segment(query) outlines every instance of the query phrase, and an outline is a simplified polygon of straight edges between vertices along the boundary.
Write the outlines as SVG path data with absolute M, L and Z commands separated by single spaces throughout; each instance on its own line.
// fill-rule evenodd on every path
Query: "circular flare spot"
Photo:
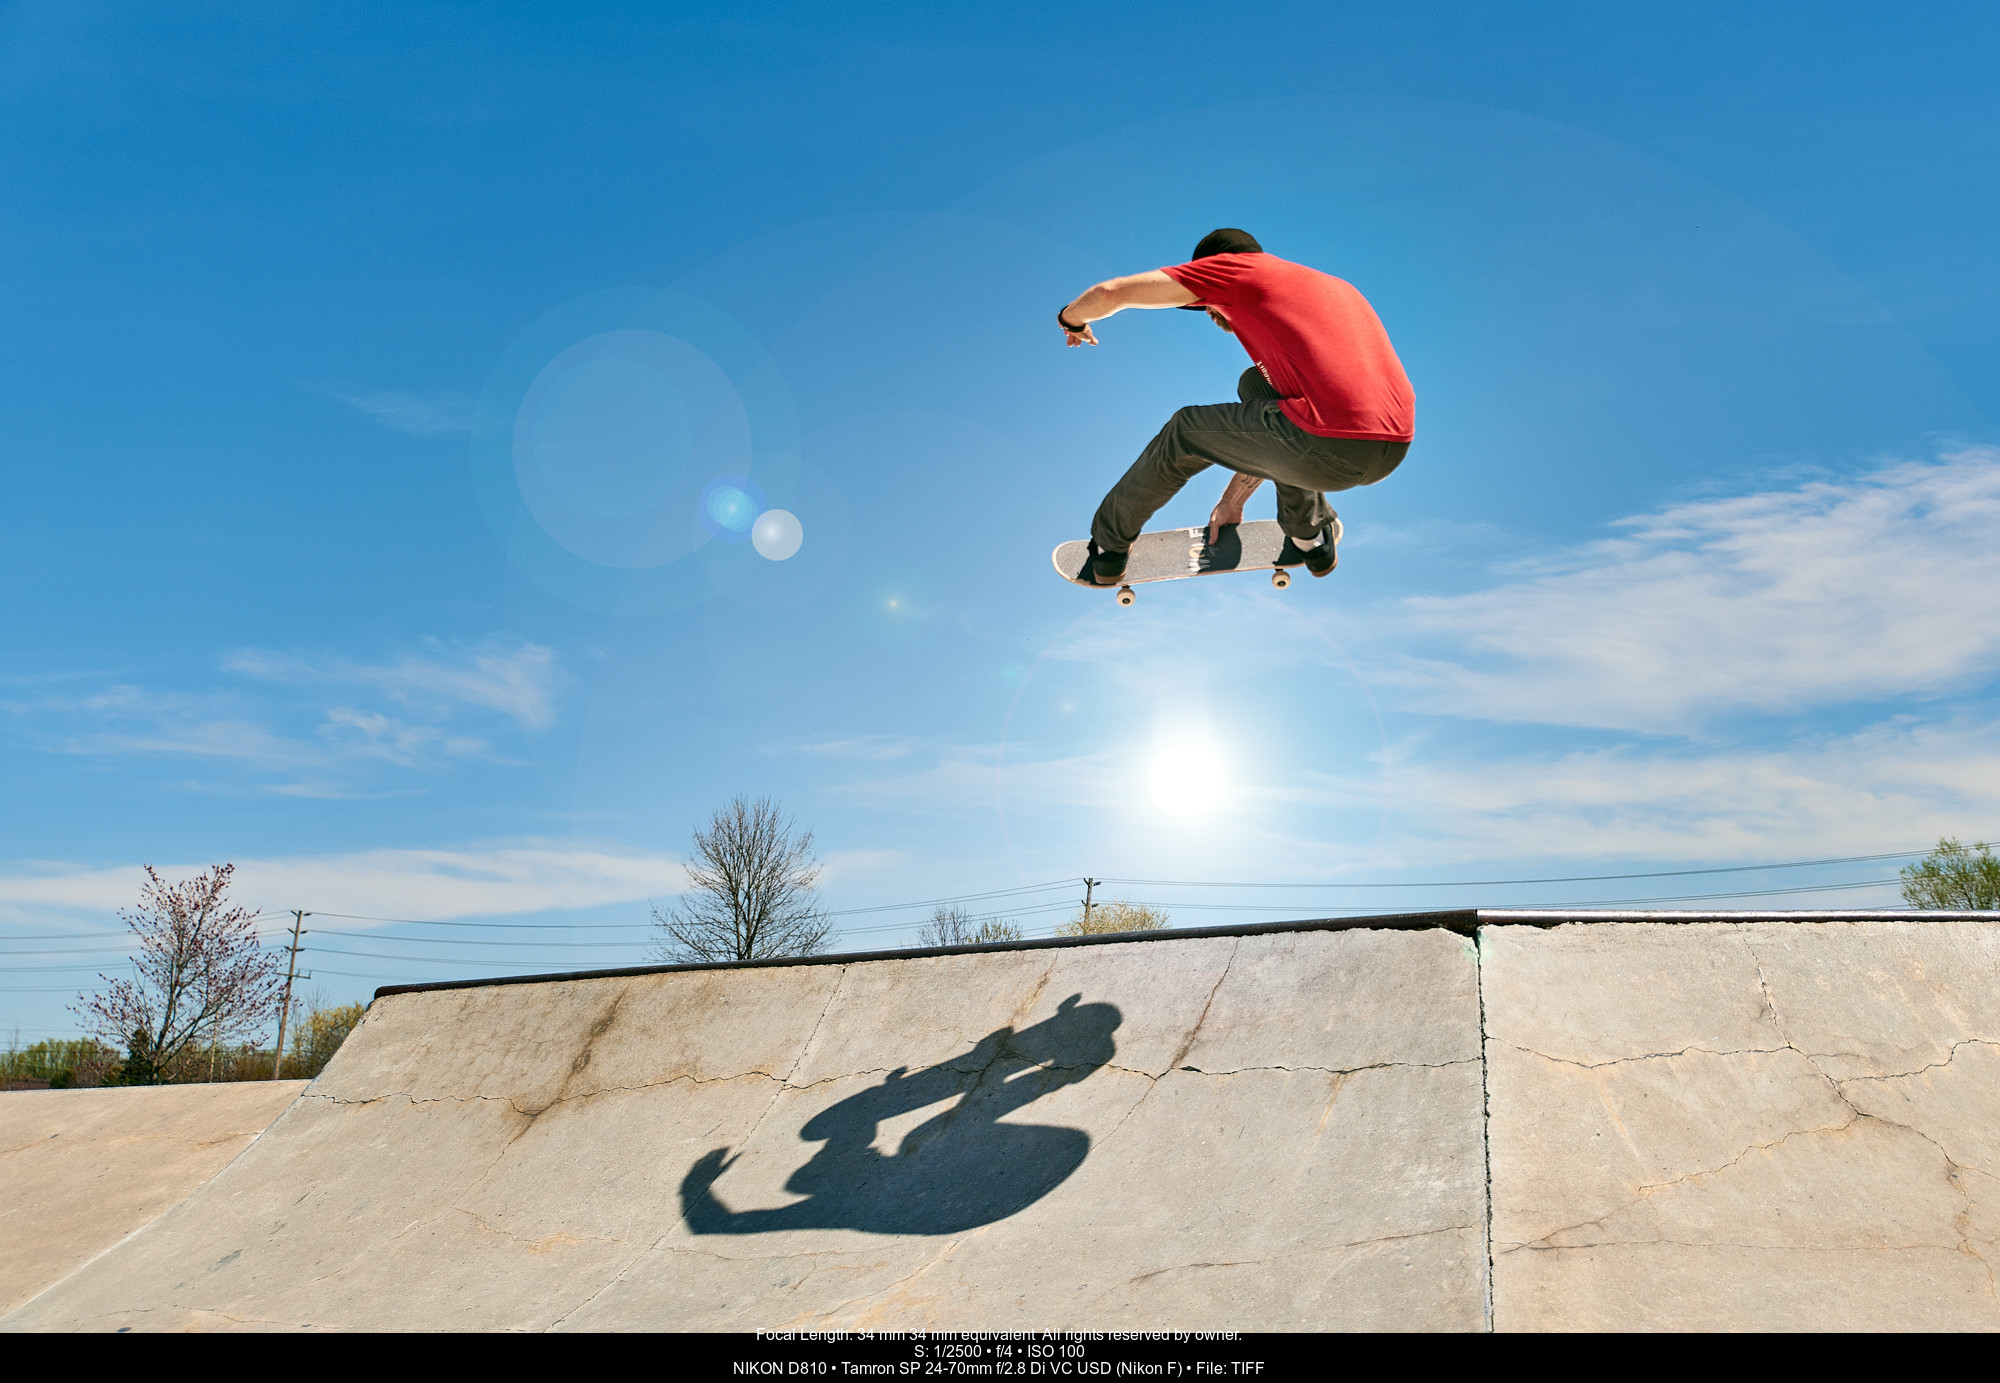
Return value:
M 751 531 L 752 544 L 760 555 L 771 561 L 784 561 L 797 553 L 803 543 L 803 528 L 801 522 L 790 511 L 772 508 L 756 518 Z

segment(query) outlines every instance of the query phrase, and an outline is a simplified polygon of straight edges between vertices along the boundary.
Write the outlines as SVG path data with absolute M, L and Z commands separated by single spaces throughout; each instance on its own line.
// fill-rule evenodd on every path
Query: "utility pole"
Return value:
M 288 964 L 277 1039 L 277 1047 L 274 1059 L 273 1081 L 281 1078 L 287 1020 L 289 1016 L 293 983 L 296 978 L 310 978 L 310 974 L 300 975 L 296 969 L 303 918 L 311 914 L 301 910 L 292 910 L 294 922 L 289 950 Z
M 1094 887 L 1103 882 L 1086 877 L 1083 881 L 1086 886 L 1086 897 L 1084 901 L 1084 929 L 1087 933 L 1090 927 L 1092 915 Z

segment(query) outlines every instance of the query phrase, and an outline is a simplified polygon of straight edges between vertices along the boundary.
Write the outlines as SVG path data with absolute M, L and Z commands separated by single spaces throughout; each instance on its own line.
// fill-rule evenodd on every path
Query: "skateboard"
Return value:
M 1135 600 L 1135 584 L 1249 570 L 1269 570 L 1273 586 L 1282 590 L 1290 584 L 1291 569 L 1276 564 L 1287 542 L 1279 524 L 1271 519 L 1223 526 L 1213 547 L 1206 542 L 1207 526 L 1142 533 L 1131 548 L 1122 584 L 1117 587 L 1118 604 L 1129 607 Z M 1058 573 L 1073 583 L 1100 590 L 1088 577 L 1089 541 L 1074 540 L 1058 546 L 1051 557 Z

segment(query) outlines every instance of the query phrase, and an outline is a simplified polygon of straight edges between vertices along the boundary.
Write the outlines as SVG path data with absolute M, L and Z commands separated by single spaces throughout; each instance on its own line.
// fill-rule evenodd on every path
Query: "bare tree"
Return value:
M 137 942 L 134 979 L 99 977 L 106 987 L 97 994 L 82 996 L 70 1007 L 98 1035 L 128 1047 L 126 1080 L 135 1084 L 169 1079 L 200 1055 L 201 1043 L 218 1044 L 260 1029 L 276 1012 L 280 1001 L 279 957 L 262 949 L 250 910 L 227 904 L 226 894 L 234 867 L 224 863 L 181 883 L 169 884 L 149 865 L 138 908 L 120 913 Z
M 1988 843 L 1978 841 L 1969 849 L 1956 839 L 1944 838 L 1927 858 L 1901 869 L 1903 899 L 1918 909 L 1949 909 L 1982 910 L 2000 909 L 2000 859 L 1994 856 Z
M 959 905 L 941 905 L 936 908 L 930 918 L 919 930 L 919 944 L 923 946 L 952 946 L 1021 940 L 1023 934 L 1021 928 L 1010 920 L 989 918 L 976 921 L 966 909 Z
M 1055 928 L 1058 936 L 1071 936 L 1142 931 L 1166 928 L 1172 925 L 1170 917 L 1165 911 L 1121 899 L 1098 903 L 1081 910 L 1073 919 Z
M 675 962 L 726 962 L 812 954 L 823 949 L 832 931 L 832 922 L 818 901 L 815 886 L 822 867 L 813 854 L 813 832 L 798 828 L 768 797 L 751 800 L 739 795 L 712 814 L 706 826 L 693 833 L 694 859 L 686 866 L 691 887 L 671 909 L 652 908 L 653 919 L 662 934 L 654 949 L 660 958 Z

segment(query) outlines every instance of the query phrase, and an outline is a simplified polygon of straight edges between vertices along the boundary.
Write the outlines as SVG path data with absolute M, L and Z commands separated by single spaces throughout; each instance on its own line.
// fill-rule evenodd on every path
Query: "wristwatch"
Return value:
M 1067 303 L 1058 309 L 1057 318 L 1059 326 L 1066 332 L 1070 334 L 1079 334 L 1088 329 L 1088 323 L 1074 327 L 1065 320 L 1064 315 L 1069 305 Z

